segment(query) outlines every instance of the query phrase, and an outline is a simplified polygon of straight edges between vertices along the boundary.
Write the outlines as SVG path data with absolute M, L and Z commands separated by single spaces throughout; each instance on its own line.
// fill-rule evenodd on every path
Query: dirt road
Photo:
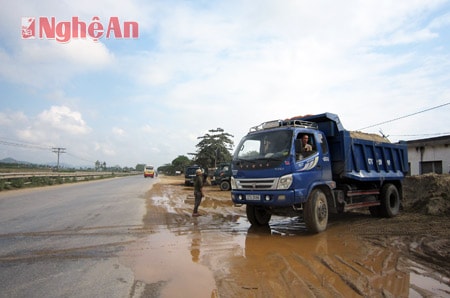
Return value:
M 147 213 L 144 218 L 145 236 L 124 251 L 120 258 L 122 264 L 132 269 L 136 278 L 131 297 L 446 297 L 450 296 L 450 222 L 448 213 L 433 211 L 438 215 L 421 214 L 425 204 L 420 205 L 412 199 L 410 193 L 405 193 L 406 205 L 415 212 L 403 210 L 398 217 L 391 219 L 372 218 L 368 213 L 353 213 L 331 217 L 326 231 L 317 235 L 308 234 L 300 218 L 273 217 L 268 227 L 257 229 L 249 225 L 245 215 L 245 207 L 240 208 L 232 206 L 229 192 L 220 192 L 216 186 L 205 187 L 206 197 L 200 207 L 201 217 L 191 218 L 193 204 L 192 187 L 183 186 L 183 179 L 162 176 L 147 194 Z M 416 189 L 412 196 L 418 195 Z

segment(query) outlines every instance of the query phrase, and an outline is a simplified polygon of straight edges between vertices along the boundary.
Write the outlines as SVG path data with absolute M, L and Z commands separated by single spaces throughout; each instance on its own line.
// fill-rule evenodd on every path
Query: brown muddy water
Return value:
M 327 231 L 317 235 L 308 234 L 300 218 L 273 217 L 269 226 L 257 228 L 250 226 L 245 216 L 245 207 L 232 207 L 229 192 L 221 192 L 215 186 L 206 187 L 206 197 L 200 207 L 201 217 L 191 218 L 193 204 L 192 187 L 185 187 L 182 180 L 162 176 L 149 192 L 147 199 L 147 213 L 143 219 L 145 232 L 141 238 L 123 251 L 120 258 L 122 264 L 133 270 L 135 278 L 131 297 L 450 297 L 449 277 L 408 256 L 399 244 L 392 243 L 396 238 L 383 238 L 383 244 L 365 240 L 352 232 L 351 225 L 360 218 L 366 224 L 371 224 L 371 219 L 366 215 L 358 215 L 350 220 L 337 218 L 331 219 Z M 406 243 L 410 246 L 420 245 L 413 241 Z

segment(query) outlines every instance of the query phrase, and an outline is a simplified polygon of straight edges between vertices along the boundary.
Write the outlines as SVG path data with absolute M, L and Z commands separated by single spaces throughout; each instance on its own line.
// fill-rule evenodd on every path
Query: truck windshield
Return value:
M 292 132 L 291 130 L 279 130 L 275 131 L 267 131 L 248 135 L 242 139 L 236 150 L 234 157 L 238 159 L 248 160 L 263 159 L 281 159 L 289 155 L 291 146 Z
M 195 175 L 196 170 L 200 168 L 198 167 L 189 167 L 188 169 L 187 167 L 186 174 L 189 175 Z

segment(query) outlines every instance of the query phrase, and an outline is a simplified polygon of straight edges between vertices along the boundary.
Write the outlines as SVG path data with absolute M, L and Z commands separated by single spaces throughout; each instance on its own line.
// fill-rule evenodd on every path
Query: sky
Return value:
M 0 0 L 0 110 L 0 159 L 9 158 L 36 163 L 56 162 L 57 156 L 51 148 L 65 148 L 59 162 L 76 166 L 94 166 L 95 161 L 105 162 L 109 166 L 133 167 L 142 163 L 160 166 L 171 162 L 180 155 L 195 152 L 200 137 L 212 129 L 220 128 L 232 135 L 235 146 L 251 127 L 266 121 L 302 115 L 328 112 L 337 114 L 346 129 L 387 135 L 392 142 L 450 135 L 450 0 L 366 0 L 326 1 L 280 0 L 216 1 L 132 0 L 122 1 Z M 71 24 L 74 17 L 88 27 L 96 21 L 106 28 L 97 40 L 91 33 L 80 39 L 69 26 L 70 39 L 65 43 L 45 34 L 40 38 L 23 38 L 21 24 L 28 19 L 55 21 L 55 28 L 61 28 L 64 22 Z M 112 34 L 105 36 L 112 20 L 119 20 L 120 29 L 128 21 L 138 25 L 138 35 L 133 38 Z

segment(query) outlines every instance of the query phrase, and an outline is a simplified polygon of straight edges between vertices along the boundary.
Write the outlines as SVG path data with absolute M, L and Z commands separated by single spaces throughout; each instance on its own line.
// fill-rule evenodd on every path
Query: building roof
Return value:
M 450 145 L 450 135 L 445 135 L 447 136 L 442 136 L 430 138 L 413 140 L 406 141 L 407 145 L 410 146 L 422 146 L 441 145 Z

